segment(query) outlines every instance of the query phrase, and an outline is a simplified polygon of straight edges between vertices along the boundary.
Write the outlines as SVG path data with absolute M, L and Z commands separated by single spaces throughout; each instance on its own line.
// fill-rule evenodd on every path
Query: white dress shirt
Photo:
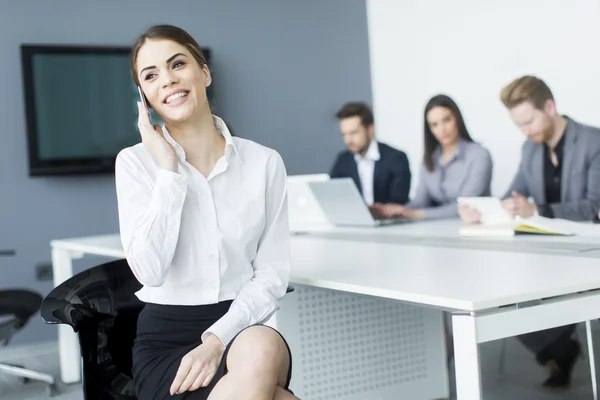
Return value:
M 377 142 L 375 140 L 372 140 L 363 159 L 359 153 L 354 154 L 354 157 L 357 164 L 358 173 L 362 188 L 362 195 L 367 205 L 372 205 L 374 201 L 374 190 L 373 186 L 375 162 L 380 159 L 380 155 Z
M 286 292 L 290 271 L 289 225 L 286 186 L 286 170 L 282 159 L 277 152 L 249 140 L 232 137 L 224 122 L 219 117 L 214 117 L 215 125 L 226 141 L 225 152 L 207 178 L 187 162 L 184 150 L 170 135 L 164 126 L 166 140 L 174 146 L 178 157 L 178 173 L 160 169 L 142 143 L 120 151 L 116 161 L 116 182 L 121 239 L 129 265 L 143 287 L 136 295 L 144 302 L 177 305 L 204 305 L 234 299 L 229 311 L 201 335 L 203 340 L 208 332 L 217 335 L 226 346 L 236 334 L 249 325 L 266 321 L 277 309 L 278 301 Z

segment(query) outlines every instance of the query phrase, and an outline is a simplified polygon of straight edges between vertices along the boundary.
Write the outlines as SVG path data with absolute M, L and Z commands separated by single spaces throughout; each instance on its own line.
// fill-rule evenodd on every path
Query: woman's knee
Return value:
M 266 326 L 255 326 L 246 329 L 238 335 L 231 347 L 227 359 L 227 367 L 229 371 L 243 372 L 252 376 L 271 377 L 278 381 L 281 369 L 285 367 L 289 362 L 289 357 L 287 347 L 278 332 Z

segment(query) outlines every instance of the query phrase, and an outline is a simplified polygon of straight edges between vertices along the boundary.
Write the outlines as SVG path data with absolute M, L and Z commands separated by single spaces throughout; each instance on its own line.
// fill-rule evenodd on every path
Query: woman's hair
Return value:
M 131 54 L 131 68 L 133 77 L 136 85 L 140 85 L 136 64 L 139 51 L 147 39 L 164 39 L 173 41 L 185 47 L 192 55 L 200 67 L 202 67 L 207 64 L 205 56 L 201 49 L 201 48 L 192 36 L 182 29 L 171 25 L 156 25 L 149 28 L 137 38 L 132 47 Z
M 431 172 L 435 169 L 433 158 L 433 153 L 439 145 L 439 143 L 431 130 L 427 118 L 428 112 L 436 107 L 443 107 L 450 110 L 455 118 L 459 137 L 466 141 L 473 142 L 473 141 L 467 129 L 462 115 L 456 103 L 447 95 L 440 94 L 431 98 L 426 105 L 424 113 L 424 163 L 427 170 Z

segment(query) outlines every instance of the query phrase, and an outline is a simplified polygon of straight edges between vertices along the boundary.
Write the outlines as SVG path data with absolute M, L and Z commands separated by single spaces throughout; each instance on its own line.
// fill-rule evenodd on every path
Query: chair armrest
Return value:
M 58 299 L 50 297 L 46 297 L 42 304 L 40 312 L 42 319 L 48 324 L 65 324 L 71 326 L 75 332 L 78 332 L 82 323 L 89 320 L 97 320 L 100 314 L 80 304 L 74 304 L 62 299 Z

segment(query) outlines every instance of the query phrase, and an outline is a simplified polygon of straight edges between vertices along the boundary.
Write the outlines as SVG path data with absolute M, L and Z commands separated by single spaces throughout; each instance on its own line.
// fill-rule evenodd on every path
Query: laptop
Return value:
M 318 181 L 320 182 L 330 180 L 329 174 L 310 174 L 306 175 L 289 175 L 287 179 L 287 189 L 290 227 L 311 225 L 328 224 L 329 222 L 308 184 L 310 182 Z
M 360 226 L 371 227 L 401 223 L 409 221 L 407 218 L 375 218 L 372 214 L 356 186 L 351 178 L 338 178 L 325 181 L 307 182 L 327 218 L 331 223 L 337 226 Z

